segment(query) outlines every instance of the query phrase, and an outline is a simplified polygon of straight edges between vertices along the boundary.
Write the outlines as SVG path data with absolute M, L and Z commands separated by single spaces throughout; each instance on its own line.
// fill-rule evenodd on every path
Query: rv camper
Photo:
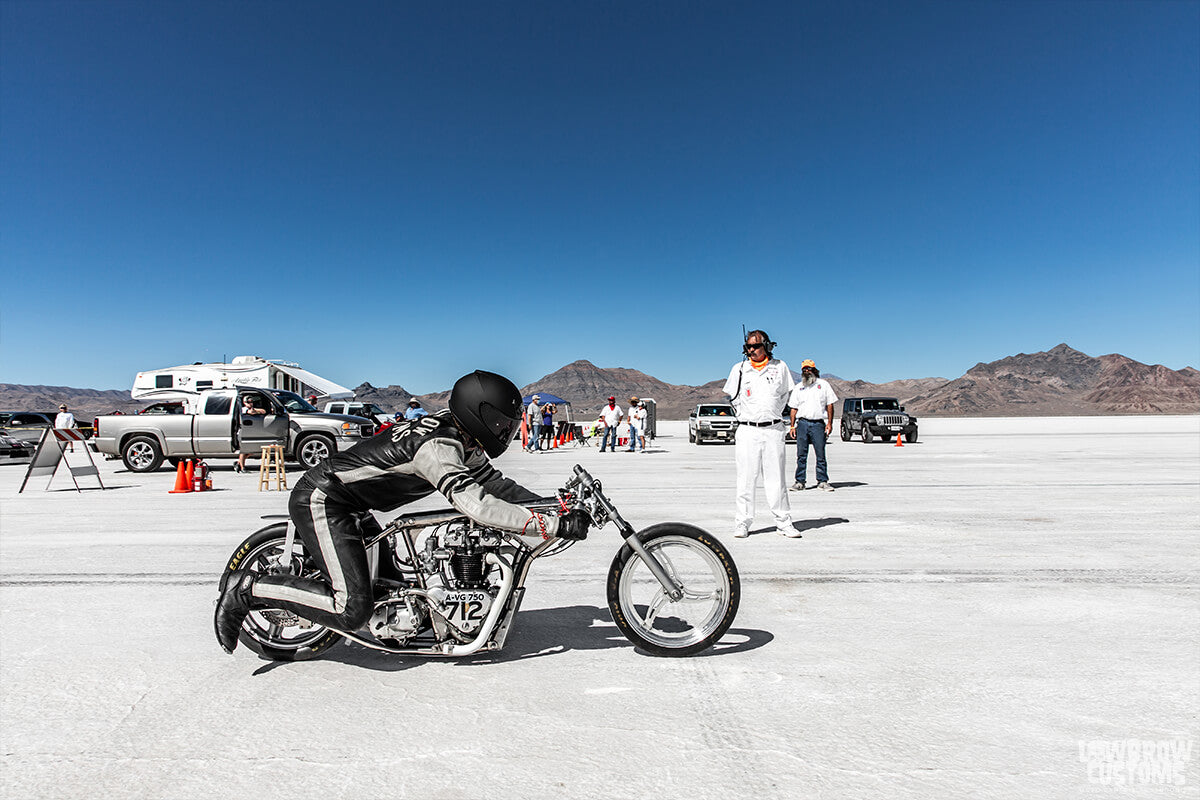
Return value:
M 131 393 L 134 400 L 184 400 L 195 396 L 203 390 L 237 387 L 258 387 L 270 389 L 282 389 L 300 394 L 336 399 L 353 397 L 353 391 L 303 369 L 296 363 L 253 356 L 237 356 L 229 363 L 200 363 L 137 373 Z

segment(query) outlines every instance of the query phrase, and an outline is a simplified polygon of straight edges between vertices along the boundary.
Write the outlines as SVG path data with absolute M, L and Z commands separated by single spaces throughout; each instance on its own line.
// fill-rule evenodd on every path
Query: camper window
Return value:
M 155 388 L 173 388 L 173 374 L 167 374 L 165 375 L 159 375 L 155 376 Z

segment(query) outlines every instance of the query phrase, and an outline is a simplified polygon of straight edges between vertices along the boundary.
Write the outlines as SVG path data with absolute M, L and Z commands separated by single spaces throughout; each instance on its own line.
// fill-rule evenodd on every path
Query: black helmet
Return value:
M 478 370 L 461 378 L 454 384 L 449 401 L 450 411 L 462 429 L 476 441 L 490 457 L 495 458 L 505 451 L 513 439 L 520 422 L 523 404 L 520 392 L 512 382 L 498 374 Z

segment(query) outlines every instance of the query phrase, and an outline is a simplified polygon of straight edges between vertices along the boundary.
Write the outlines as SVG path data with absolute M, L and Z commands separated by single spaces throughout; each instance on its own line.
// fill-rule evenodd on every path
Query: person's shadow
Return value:
M 624 637 L 612 621 L 607 608 L 582 605 L 519 612 L 503 650 L 460 657 L 439 657 L 391 654 L 348 642 L 332 647 L 318 658 L 380 671 L 395 672 L 405 670 L 433 660 L 452 660 L 461 665 L 484 665 L 559 655 L 574 650 L 599 650 L 622 647 L 630 649 L 642 656 L 649 656 Z M 731 627 L 714 646 L 692 657 L 712 657 L 754 650 L 771 642 L 775 636 L 768 631 Z M 274 663 L 261 666 L 254 674 L 267 673 L 281 664 Z
M 850 520 L 840 517 L 827 517 L 817 519 L 793 521 L 793 527 L 801 533 L 838 524 L 848 523 Z M 763 527 L 749 532 L 754 535 L 769 533 L 774 533 L 776 529 L 773 527 Z

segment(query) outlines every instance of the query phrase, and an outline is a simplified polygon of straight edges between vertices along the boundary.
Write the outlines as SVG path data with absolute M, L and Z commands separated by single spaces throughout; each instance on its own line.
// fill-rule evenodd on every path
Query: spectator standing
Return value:
M 254 416 L 265 416 L 267 413 L 266 409 L 258 405 L 256 399 L 250 394 L 243 394 L 241 398 L 241 406 L 238 412 L 243 416 L 247 415 Z M 248 456 L 257 453 L 253 453 L 249 450 L 243 447 L 239 438 L 239 454 L 238 459 L 235 465 L 235 472 L 240 473 L 244 472 L 246 468 L 246 461 Z M 240 424 L 237 429 L 240 430 Z
M 72 429 L 76 427 L 76 422 L 72 413 L 68 411 L 68 406 L 64 403 L 59 406 L 59 412 L 56 416 L 54 426 L 57 429 Z M 69 452 L 74 452 L 74 443 L 73 441 L 68 444 Z
M 754 518 L 755 487 L 758 476 L 762 475 L 765 493 L 779 534 L 798 539 L 802 534 L 793 526 L 785 481 L 785 428 L 781 414 L 795 382 L 785 362 L 772 357 L 774 344 L 763 330 L 753 330 L 747 336 L 742 349 L 747 358 L 733 366 L 723 389 L 730 398 L 739 422 L 735 436 L 735 453 L 737 476 L 734 534 L 735 538 L 746 538 Z
M 639 437 L 643 455 L 646 451 L 646 436 L 648 412 L 645 405 L 645 401 L 639 400 L 638 406 L 639 416 Z
M 423 408 L 418 400 L 415 397 L 410 399 L 408 406 L 404 413 L 404 420 L 415 420 L 427 416 L 428 412 Z
M 540 396 L 536 394 L 532 395 L 530 403 L 526 410 L 529 437 L 526 449 L 531 452 L 536 452 L 540 450 L 541 416 Z
M 630 398 L 630 407 L 628 419 L 630 431 L 628 452 L 636 452 L 639 439 L 640 437 L 642 444 L 642 452 L 645 450 L 643 431 L 643 426 L 646 413 L 643 405 L 641 405 L 638 397 L 634 396 Z
M 542 405 L 541 416 L 541 425 L 542 449 L 547 450 L 551 449 L 555 433 L 554 416 L 556 412 L 556 406 L 552 403 L 547 403 Z
M 615 396 L 609 396 L 607 405 L 601 409 L 599 421 L 604 427 L 602 442 L 600 452 L 605 452 L 605 446 L 609 445 L 609 451 L 614 453 L 618 439 L 618 427 L 624 417 L 622 409 L 615 403 Z M 611 445 L 608 444 L 611 436 Z
M 797 450 L 797 466 L 792 490 L 797 491 L 805 489 L 808 448 L 811 443 L 816 459 L 815 474 L 818 488 L 827 491 L 835 491 L 829 483 L 826 455 L 826 442 L 833 429 L 834 406 L 838 399 L 828 382 L 820 378 L 820 373 L 812 359 L 802 361 L 801 382 L 794 387 L 789 396 L 788 404 L 791 409 L 790 427 L 795 431 Z

